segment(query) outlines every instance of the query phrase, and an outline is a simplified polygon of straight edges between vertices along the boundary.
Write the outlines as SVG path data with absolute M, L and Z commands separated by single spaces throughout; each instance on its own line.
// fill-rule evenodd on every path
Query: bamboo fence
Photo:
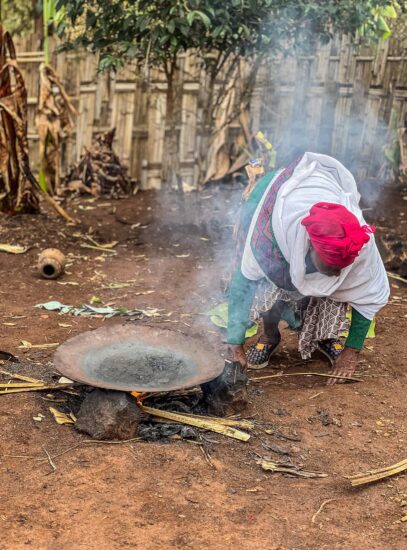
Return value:
M 407 39 L 402 34 L 374 47 L 355 45 L 347 36 L 339 37 L 310 56 L 269 58 L 261 67 L 250 104 L 251 131 L 265 131 L 273 142 L 282 146 L 295 144 L 299 137 L 306 139 L 308 149 L 334 155 L 355 172 L 358 178 L 376 177 L 384 162 L 383 146 L 390 142 L 398 128 L 406 125 L 407 111 Z M 150 71 L 148 85 L 129 66 L 115 77 L 97 74 L 97 58 L 89 53 L 69 52 L 55 56 L 54 65 L 78 111 L 74 133 L 63 146 L 63 172 L 79 158 L 85 147 L 89 147 L 95 134 L 116 126 L 115 149 L 124 164 L 128 165 L 131 176 L 139 181 L 143 188 L 160 188 L 165 126 L 165 79 L 157 70 Z M 199 129 L 201 81 L 201 71 L 193 54 L 180 56 L 181 74 L 180 115 L 180 169 L 183 180 L 194 186 L 197 182 L 196 152 L 199 148 Z M 39 81 L 39 65 L 43 60 L 39 34 L 33 34 L 27 39 L 17 41 L 20 64 L 27 82 L 29 99 L 29 139 L 33 167 L 38 164 L 38 136 L 34 125 Z M 243 131 L 237 118 L 229 124 L 223 135 L 227 156 Z

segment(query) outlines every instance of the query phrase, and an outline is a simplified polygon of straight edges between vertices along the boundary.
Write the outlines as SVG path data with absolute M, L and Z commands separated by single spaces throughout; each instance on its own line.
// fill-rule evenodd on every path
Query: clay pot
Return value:
M 50 248 L 46 249 L 40 253 L 38 261 L 38 270 L 41 277 L 48 279 L 55 279 L 59 277 L 64 271 L 66 260 L 65 255 L 61 251 L 57 249 Z

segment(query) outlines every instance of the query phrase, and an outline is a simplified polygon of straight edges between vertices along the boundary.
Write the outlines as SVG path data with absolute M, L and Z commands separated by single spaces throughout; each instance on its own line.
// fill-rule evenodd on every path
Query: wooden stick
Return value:
M 20 380 L 28 382 L 32 382 L 34 384 L 44 384 L 44 382 L 38 379 L 33 378 L 14 373 L 9 372 L 5 370 L 0 370 L 0 374 L 3 374 L 10 377 Z
M 407 279 L 406 279 L 391 272 L 386 271 L 388 272 L 386 272 L 388 276 L 389 277 L 396 280 L 400 281 L 404 283 L 407 283 Z
M 0 383 L 0 388 L 25 388 L 39 386 L 44 386 L 44 384 L 42 383 L 22 382 L 9 382 L 7 383 Z
M 36 391 L 40 391 L 52 389 L 59 389 L 63 390 L 63 389 L 72 387 L 73 384 L 53 384 L 55 385 L 41 386 L 34 386 L 30 388 L 23 388 L 7 390 L 2 390 L 0 391 L 0 395 L 10 394 L 14 393 L 18 393 Z
M 312 517 L 311 522 L 314 523 L 317 517 L 321 512 L 326 505 L 331 502 L 335 500 L 336 499 L 328 499 L 324 500 L 317 511 Z
M 250 380 L 255 381 L 288 376 L 317 376 L 331 378 L 347 380 L 359 382 L 363 381 L 354 377 L 348 377 L 336 375 L 327 374 L 323 373 L 307 372 L 305 373 L 284 373 L 259 377 L 250 378 Z
M 57 203 L 48 193 L 44 191 L 38 186 L 37 189 L 39 189 L 43 198 L 44 198 L 46 202 L 52 206 L 56 211 L 59 214 L 68 222 L 76 225 L 76 221 Z
M 212 468 L 216 470 L 217 469 L 215 465 L 212 461 L 210 455 L 206 449 L 205 448 L 203 444 L 202 443 L 199 447 L 201 451 L 204 456 L 206 461 Z
M 47 456 L 48 461 L 54 472 L 55 472 L 57 468 L 50 455 L 44 445 L 43 448 L 43 449 Z

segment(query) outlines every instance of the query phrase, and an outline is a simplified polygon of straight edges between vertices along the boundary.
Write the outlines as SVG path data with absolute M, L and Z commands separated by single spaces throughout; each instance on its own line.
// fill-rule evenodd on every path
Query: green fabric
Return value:
M 275 175 L 275 171 L 267 173 L 259 180 L 246 201 L 243 205 L 242 209 L 241 218 L 241 225 L 247 232 L 253 217 L 256 209 L 263 195 L 271 181 Z
M 259 281 L 250 281 L 244 277 L 239 266 L 233 275 L 229 291 L 227 341 L 231 344 L 243 344 L 245 340 L 245 334 L 252 304 Z M 247 234 L 251 222 L 257 207 L 263 195 L 271 181 L 275 175 L 275 171 L 267 173 L 259 180 L 244 204 L 241 211 L 240 230 Z M 245 243 L 241 243 L 243 247 Z
M 247 327 L 247 322 L 250 316 L 250 312 L 259 281 L 251 281 L 243 276 L 239 266 L 233 275 L 229 290 L 229 298 L 228 335 L 227 339 L 229 344 L 243 344 L 245 340 L 245 334 Z M 257 207 L 268 186 L 275 175 L 275 171 L 267 173 L 260 179 L 244 204 L 242 208 L 240 223 L 241 229 L 246 235 Z M 240 245 L 244 246 L 243 241 Z
M 352 309 L 352 317 L 351 324 L 348 337 L 344 346 L 360 350 L 363 348 L 364 342 L 369 330 L 371 324 L 370 320 L 366 318 L 353 308 Z
M 227 343 L 232 344 L 243 344 L 245 341 L 245 335 L 251 308 L 258 284 L 258 281 L 252 281 L 244 277 L 239 267 L 233 275 L 231 282 L 229 293 L 228 312 Z
M 247 204 L 254 204 L 256 208 L 260 200 L 272 179 L 275 177 L 276 171 L 275 170 L 266 173 L 257 183 L 250 194 L 246 202 L 246 206 Z

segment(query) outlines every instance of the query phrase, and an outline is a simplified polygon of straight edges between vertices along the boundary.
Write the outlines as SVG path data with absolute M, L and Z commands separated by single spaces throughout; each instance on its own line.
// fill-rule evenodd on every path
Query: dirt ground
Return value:
M 118 444 L 90 443 L 71 426 L 56 425 L 44 394 L 35 393 L 0 396 L 1 440 L 0 473 L 0 548 L 81 549 L 111 548 L 164 549 L 240 548 L 245 549 L 406 549 L 407 523 L 401 521 L 407 514 L 407 478 L 402 476 L 353 490 L 345 476 L 394 463 L 406 458 L 406 344 L 407 293 L 401 282 L 391 281 L 392 299 L 377 320 L 377 338 L 369 340 L 361 358 L 362 383 L 326 387 L 324 378 L 297 376 L 250 384 L 251 403 L 246 415 L 272 424 L 276 435 L 258 434 L 245 443 L 212 434 L 204 444 L 213 464 L 208 461 L 199 445 L 185 441 L 141 442 Z M 198 198 L 191 194 L 179 205 L 174 197 L 142 192 L 128 200 L 75 199 L 67 206 L 80 222 L 75 228 L 47 211 L 36 217 L 17 217 L 0 221 L 0 242 L 32 246 L 25 255 L 0 254 L 1 287 L 0 348 L 17 356 L 22 364 L 2 366 L 41 377 L 53 375 L 53 349 L 19 349 L 22 339 L 34 344 L 59 343 L 78 333 L 124 320 L 75 317 L 35 309 L 35 304 L 55 299 L 67 304 L 89 303 L 93 295 L 125 307 L 159 308 L 161 316 L 134 322 L 161 325 L 203 338 L 220 356 L 225 354 L 222 335 L 203 314 L 222 300 L 222 278 L 228 271 L 232 245 L 232 225 L 239 193 L 212 187 Z M 402 190 L 395 190 L 368 212 L 382 233 L 391 230 L 406 238 Z M 270 365 L 255 377 L 285 370 L 330 372 L 325 362 L 317 358 L 310 364 L 301 364 L 294 335 L 284 328 L 284 344 Z M 309 470 L 328 473 L 325 479 L 301 479 L 264 472 L 256 462 L 258 455 L 281 461 L 281 456 L 264 447 L 271 444 L 283 447 L 291 453 L 291 460 Z M 67 273 L 58 281 L 39 279 L 34 268 L 39 250 L 49 246 L 61 248 L 68 256 Z M 117 240 L 116 254 L 81 247 L 88 233 L 100 244 Z M 129 286 L 113 289 L 102 288 L 111 283 L 129 282 Z M 45 459 L 47 451 L 54 458 L 55 472 Z M 45 415 L 41 423 L 32 419 L 40 413 Z M 329 500 L 315 518 L 322 503 Z

